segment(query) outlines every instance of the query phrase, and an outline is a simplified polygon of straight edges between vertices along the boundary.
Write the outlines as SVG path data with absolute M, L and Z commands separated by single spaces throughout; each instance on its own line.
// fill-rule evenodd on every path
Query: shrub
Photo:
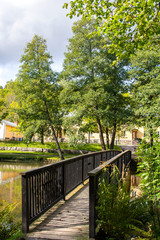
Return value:
M 125 184 L 118 180 L 118 172 L 117 168 L 113 168 L 113 172 L 111 175 L 110 184 L 108 176 L 106 168 L 103 172 L 98 185 L 98 196 L 97 205 L 96 209 L 98 218 L 97 222 L 97 239 L 115 239 L 122 240 L 127 239 L 131 236 L 149 236 L 148 228 L 149 214 L 147 210 L 148 208 L 146 201 L 142 198 L 130 199 L 130 192 L 127 192 Z
M 145 197 L 147 202 L 148 202 L 149 210 L 150 215 L 151 227 L 153 235 L 156 239 L 160 239 L 160 144 L 157 137 L 155 140 L 152 146 L 150 146 L 147 142 L 143 141 L 137 152 L 137 154 L 139 158 L 138 167 L 139 175 L 141 180 L 140 184 L 143 196 Z
M 1 239 L 6 240 L 11 240 L 18 239 L 21 235 L 22 234 L 20 228 L 20 223 L 16 222 L 15 218 L 14 217 L 14 212 L 16 205 L 4 202 L 0 206 L 0 233 Z

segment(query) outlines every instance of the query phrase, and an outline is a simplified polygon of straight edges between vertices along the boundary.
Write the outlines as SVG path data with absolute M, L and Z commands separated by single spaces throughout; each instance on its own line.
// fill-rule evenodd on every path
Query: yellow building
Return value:
M 19 131 L 18 133 L 17 127 L 17 124 L 15 123 L 9 122 L 11 121 L 2 120 L 0 124 L 0 140 L 20 140 L 22 139 L 22 135 Z

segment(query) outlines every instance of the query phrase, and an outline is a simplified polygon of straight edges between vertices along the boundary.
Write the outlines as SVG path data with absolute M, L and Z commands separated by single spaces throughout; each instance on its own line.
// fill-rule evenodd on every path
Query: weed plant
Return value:
M 14 217 L 15 215 L 15 208 L 16 208 L 15 204 L 13 204 L 4 202 L 0 204 L 0 239 L 3 240 L 15 240 L 20 239 L 21 235 L 22 237 L 21 227 L 21 223 L 17 222 L 16 221 Z
M 143 141 L 137 152 L 138 158 L 139 159 L 138 164 L 138 170 L 141 181 L 140 188 L 141 186 L 142 193 L 148 203 L 150 216 L 151 227 L 153 238 L 154 236 L 156 240 L 160 240 L 160 143 L 158 137 L 154 136 L 154 141 L 152 146 L 144 140 Z
M 108 169 L 104 169 L 99 181 L 98 188 L 98 197 L 96 210 L 97 212 L 97 220 L 96 222 L 97 226 L 96 230 L 97 234 L 97 239 L 110 239 L 123 240 L 138 236 L 141 237 L 150 237 L 151 235 L 149 228 L 149 218 L 150 216 L 148 210 L 148 204 L 144 198 L 131 198 L 130 193 L 126 190 L 127 188 L 125 183 L 122 184 L 122 180 L 118 180 L 118 174 L 119 174 L 118 170 L 115 166 L 109 180 L 109 174 L 107 173 Z

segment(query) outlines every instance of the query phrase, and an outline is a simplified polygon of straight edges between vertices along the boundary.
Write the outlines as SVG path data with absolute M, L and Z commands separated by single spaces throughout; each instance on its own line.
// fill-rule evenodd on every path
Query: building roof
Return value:
M 8 126 L 17 127 L 17 124 L 11 122 L 6 120 L 2 120 L 2 124 L 3 123 Z

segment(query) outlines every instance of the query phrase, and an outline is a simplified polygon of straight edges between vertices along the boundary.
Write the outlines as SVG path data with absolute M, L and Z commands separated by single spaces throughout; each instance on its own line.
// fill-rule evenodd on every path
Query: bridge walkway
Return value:
M 36 239 L 44 240 L 48 239 L 65 240 L 89 240 L 89 187 L 88 182 L 84 187 L 80 186 L 81 189 L 64 202 L 63 200 L 58 204 L 61 206 L 55 206 L 49 210 L 46 214 L 43 215 L 43 219 L 41 218 L 33 225 L 31 231 L 27 235 L 27 240 L 38 240 Z

